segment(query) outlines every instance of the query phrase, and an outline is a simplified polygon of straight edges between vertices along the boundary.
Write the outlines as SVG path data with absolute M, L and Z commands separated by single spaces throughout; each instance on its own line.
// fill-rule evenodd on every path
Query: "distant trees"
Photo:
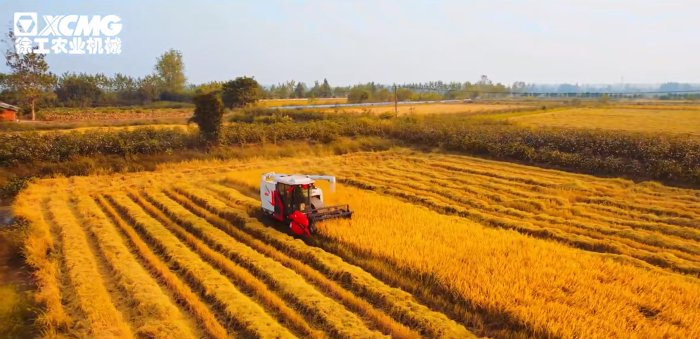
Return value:
M 315 81 L 314 84 L 314 85 L 308 92 L 308 96 L 314 98 L 319 97 L 320 93 L 320 85 L 319 81 Z
M 515 81 L 511 87 L 511 92 L 515 94 L 518 94 L 523 93 L 526 91 L 527 87 L 526 83 L 522 81 Z
M 398 101 L 407 101 L 411 100 L 411 99 L 414 94 L 411 90 L 403 88 L 397 88 L 396 92 L 396 96 Z
M 349 93 L 350 89 L 350 87 L 349 86 L 341 87 L 343 86 L 333 87 L 333 96 L 336 97 L 347 97 Z
M 375 97 L 378 102 L 388 102 L 393 99 L 393 95 L 391 94 L 387 88 L 383 88 L 375 94 Z
M 327 98 L 332 97 L 333 93 L 332 94 L 332 89 L 329 84 L 327 80 L 327 79 L 324 78 L 323 84 L 319 87 L 317 95 L 318 97 Z
M 19 102 L 26 105 L 30 111 L 32 120 L 36 120 L 36 106 L 43 100 L 52 95 L 52 86 L 56 82 L 56 78 L 53 74 L 49 72 L 49 67 L 45 60 L 45 54 L 36 53 L 18 54 L 14 47 L 14 33 L 11 29 L 6 37 L 9 45 L 5 53 L 6 64 L 11 72 L 3 77 L 3 86 L 10 91 L 14 92 Z
M 239 77 L 234 80 L 229 81 L 223 84 L 221 96 L 224 106 L 229 108 L 238 107 L 244 107 L 248 105 L 253 104 L 259 100 L 261 95 L 260 86 L 257 81 L 252 78 L 247 77 Z
M 154 68 L 155 73 L 162 85 L 163 94 L 170 97 L 174 97 L 184 92 L 186 83 L 185 68 L 181 52 L 177 50 L 171 49 L 159 57 Z
M 196 94 L 209 93 L 219 93 L 222 91 L 223 87 L 223 82 L 213 81 L 211 82 L 198 85 L 190 85 L 190 90 L 194 92 L 195 96 Z
M 567 84 L 560 84 L 558 88 L 558 92 L 561 93 L 577 93 L 579 92 L 579 88 L 577 85 Z
M 691 84 L 685 83 L 671 82 L 667 82 L 669 83 L 664 83 L 659 87 L 659 91 L 662 92 L 669 92 L 688 91 L 693 90 L 693 86 Z
M 58 80 L 54 91 L 58 100 L 64 102 L 67 106 L 78 107 L 87 107 L 92 106 L 99 101 L 104 93 L 102 89 L 103 83 L 102 77 L 95 75 L 69 73 L 65 72 Z
M 141 79 L 137 80 L 137 96 L 142 103 L 149 103 L 156 100 L 160 98 L 160 82 L 158 78 L 154 75 L 148 75 Z
M 347 100 L 348 103 L 363 103 L 369 100 L 370 98 L 370 93 L 369 91 L 362 88 L 362 87 L 357 86 L 350 90 Z
M 306 86 L 303 82 L 299 82 L 296 87 L 294 91 L 294 97 L 297 98 L 304 98 L 306 97 L 306 93 L 307 91 Z

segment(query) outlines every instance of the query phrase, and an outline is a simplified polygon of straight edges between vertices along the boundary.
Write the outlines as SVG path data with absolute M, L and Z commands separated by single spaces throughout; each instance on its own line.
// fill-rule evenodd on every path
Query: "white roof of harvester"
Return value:
M 314 180 L 309 178 L 304 175 L 294 174 L 292 175 L 291 175 L 276 177 L 273 179 L 276 183 L 277 182 L 290 185 L 309 184 L 314 183 Z

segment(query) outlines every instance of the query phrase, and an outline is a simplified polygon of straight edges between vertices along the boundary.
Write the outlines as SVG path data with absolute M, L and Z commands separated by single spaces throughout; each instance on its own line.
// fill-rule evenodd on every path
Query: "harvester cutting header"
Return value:
M 295 174 L 291 175 L 271 172 L 262 175 L 260 186 L 260 195 L 263 212 L 270 215 L 275 219 L 287 223 L 294 234 L 311 236 L 316 222 L 333 218 L 351 218 L 353 212 L 349 210 L 349 205 L 325 206 L 323 202 L 323 193 L 321 189 L 315 186 L 315 180 L 325 180 L 331 182 L 331 191 L 335 191 L 336 178 L 334 176 L 306 175 Z

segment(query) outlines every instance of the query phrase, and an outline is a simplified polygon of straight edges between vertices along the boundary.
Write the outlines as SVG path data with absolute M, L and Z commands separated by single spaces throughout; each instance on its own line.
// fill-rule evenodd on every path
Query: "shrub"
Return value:
M 203 93 L 195 96 L 194 101 L 196 106 L 194 114 L 188 122 L 195 122 L 199 127 L 200 132 L 203 138 L 208 142 L 216 144 L 219 142 L 223 117 L 223 112 L 224 108 L 221 99 L 214 93 Z

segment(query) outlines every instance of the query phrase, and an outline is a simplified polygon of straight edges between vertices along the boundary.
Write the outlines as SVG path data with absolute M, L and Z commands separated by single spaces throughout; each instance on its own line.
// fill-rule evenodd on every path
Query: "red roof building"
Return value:
M 0 121 L 16 121 L 17 119 L 17 112 L 19 111 L 19 107 L 0 102 Z

